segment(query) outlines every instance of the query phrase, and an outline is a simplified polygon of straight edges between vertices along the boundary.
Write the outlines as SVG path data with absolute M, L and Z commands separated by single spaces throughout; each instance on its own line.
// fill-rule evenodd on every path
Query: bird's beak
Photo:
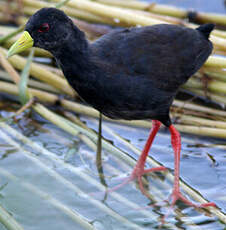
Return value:
M 27 49 L 32 47 L 34 43 L 32 38 L 30 34 L 28 33 L 30 32 L 24 31 L 22 35 L 10 48 L 7 54 L 7 58 L 8 58 Z

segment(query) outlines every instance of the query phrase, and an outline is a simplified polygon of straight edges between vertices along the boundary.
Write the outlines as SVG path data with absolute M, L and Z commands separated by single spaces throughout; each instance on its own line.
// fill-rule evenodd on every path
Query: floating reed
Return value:
M 14 219 L 12 215 L 7 212 L 1 205 L 0 208 L 0 223 L 5 226 L 6 229 L 9 230 L 24 230 L 24 228 Z M 2 172 L 2 169 L 1 170 Z
M 190 16 L 188 15 L 191 11 L 176 7 L 162 4 L 151 3 L 146 3 L 141 1 L 137 1 L 131 0 L 130 1 L 118 0 L 110 1 L 112 0 L 96 0 L 96 2 L 102 3 L 108 5 L 127 8 L 136 9 L 145 11 L 149 11 L 158 14 L 165 15 L 186 19 Z M 214 23 L 221 25 L 226 25 L 226 16 L 223 14 L 208 13 L 200 12 L 195 12 L 194 19 L 199 22 L 201 23 L 205 23 L 209 22 Z

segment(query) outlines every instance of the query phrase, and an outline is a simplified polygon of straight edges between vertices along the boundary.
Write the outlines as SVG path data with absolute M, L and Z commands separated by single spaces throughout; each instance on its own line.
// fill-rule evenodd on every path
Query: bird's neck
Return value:
M 86 81 L 86 77 L 90 79 L 95 77 L 92 70 L 95 68 L 94 65 L 91 60 L 90 48 L 89 42 L 87 41 L 83 32 L 77 29 L 76 31 L 75 29 L 75 34 L 71 34 L 71 36 L 69 40 L 68 38 L 60 48 L 55 50 L 52 52 L 58 63 L 63 71 L 65 76 L 69 82 L 74 81 Z

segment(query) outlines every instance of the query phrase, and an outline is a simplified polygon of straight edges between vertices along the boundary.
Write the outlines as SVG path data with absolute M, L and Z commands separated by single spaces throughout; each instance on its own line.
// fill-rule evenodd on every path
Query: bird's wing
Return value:
M 161 88 L 167 87 L 169 89 L 173 87 L 174 88 L 183 83 L 194 73 L 198 70 L 209 55 L 212 49 L 211 43 L 199 32 L 200 31 L 172 25 L 163 24 L 154 26 L 138 28 L 125 29 L 112 32 L 103 36 L 91 45 L 94 57 L 98 60 L 101 60 L 100 64 L 102 67 L 106 66 L 106 71 L 109 71 L 116 76 L 123 73 L 130 77 L 135 76 L 140 76 L 147 77 L 151 79 L 155 79 L 155 84 Z

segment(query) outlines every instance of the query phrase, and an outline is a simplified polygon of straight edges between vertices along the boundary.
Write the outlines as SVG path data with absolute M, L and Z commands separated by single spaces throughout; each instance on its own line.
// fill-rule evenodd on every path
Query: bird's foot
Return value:
M 212 202 L 205 203 L 203 204 L 199 204 L 199 205 L 194 203 L 190 201 L 184 196 L 182 194 L 179 189 L 174 189 L 170 197 L 171 199 L 171 207 L 175 205 L 178 200 L 182 201 L 185 204 L 189 206 L 191 206 L 197 208 L 214 207 L 216 207 L 216 204 Z
M 212 202 L 208 202 L 203 204 L 196 204 L 187 199 L 186 197 L 182 195 L 182 194 L 178 188 L 174 189 L 173 190 L 173 191 L 169 198 L 171 203 L 171 207 L 166 214 L 162 216 L 161 221 L 162 225 L 165 224 L 165 221 L 172 210 L 173 207 L 175 206 L 176 202 L 180 200 L 181 201 L 188 206 L 196 208 L 201 208 L 212 207 L 216 207 L 216 204 Z
M 152 169 L 146 169 L 137 167 L 137 168 L 135 167 L 131 175 L 132 177 L 133 175 L 133 178 L 138 180 L 139 187 L 141 191 L 143 194 L 144 195 L 148 198 L 149 198 L 149 197 L 143 185 L 142 178 L 142 176 L 149 173 L 154 172 L 164 171 L 168 169 L 167 168 L 163 166 L 159 166 L 161 167 L 150 168 Z
M 136 165 L 131 174 L 131 175 L 120 184 L 108 190 L 108 192 L 112 192 L 117 190 L 130 182 L 136 179 L 138 180 L 139 187 L 141 191 L 144 195 L 148 197 L 148 195 L 144 188 L 142 180 L 142 176 L 148 173 L 155 172 L 164 171 L 168 169 L 163 166 L 157 167 L 149 169 L 144 169 L 143 167 L 139 167 L 139 165 Z

